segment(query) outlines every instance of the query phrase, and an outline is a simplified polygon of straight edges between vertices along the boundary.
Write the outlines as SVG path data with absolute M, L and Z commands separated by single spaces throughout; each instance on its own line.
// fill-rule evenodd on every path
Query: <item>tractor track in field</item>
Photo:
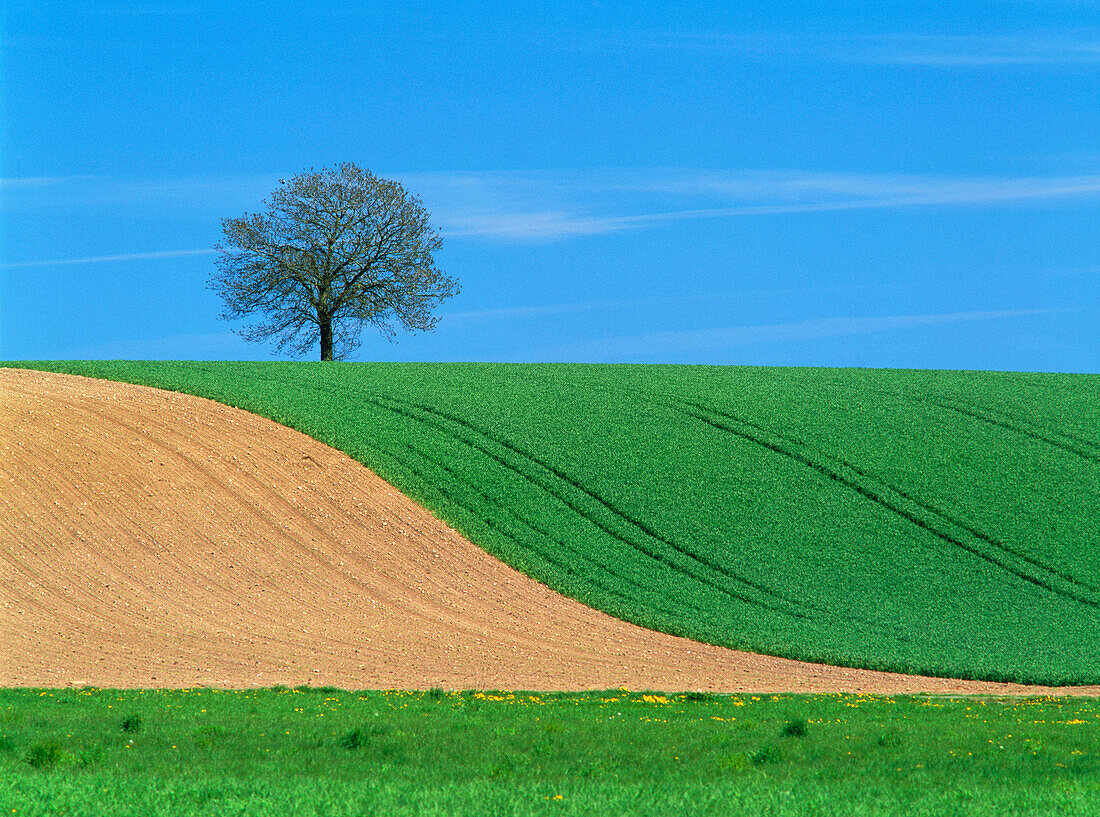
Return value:
M 359 689 L 411 688 L 571 690 L 616 688 L 732 692 L 849 692 L 965 694 L 1100 694 L 1100 686 L 1057 689 L 904 675 L 826 666 L 720 648 L 636 627 L 566 598 L 494 559 L 351 458 L 300 433 L 219 402 L 139 386 L 35 371 L 0 370 L 0 686 L 174 688 L 204 685 L 235 688 L 307 684 Z
M 1030 418 L 1017 413 L 970 402 L 958 397 L 930 396 L 880 388 L 870 388 L 869 393 L 893 399 L 901 399 L 948 410 L 985 424 L 1004 429 L 1075 455 L 1095 465 L 1100 465 L 1100 439 L 1088 437 L 1069 430 L 1057 430 L 1045 427 Z M 832 386 L 842 386 L 838 381 L 830 380 Z
M 920 398 L 919 402 L 935 405 L 994 426 L 1002 428 L 1050 445 L 1078 456 L 1095 465 L 1100 465 L 1100 445 L 1079 435 L 1039 428 L 1035 424 L 1006 412 L 1000 412 L 960 401 L 931 398 Z
M 595 559 L 584 551 L 553 535 L 551 531 L 494 499 L 464 477 L 461 472 L 447 465 L 439 459 L 408 443 L 399 443 L 400 446 L 448 474 L 449 478 L 474 493 L 501 513 L 515 520 L 549 542 L 627 583 L 640 588 L 635 581 L 619 571 L 606 561 Z M 625 601 L 629 601 L 618 589 L 599 578 L 599 574 L 578 574 L 573 566 L 543 549 L 524 546 L 531 552 L 564 573 L 581 579 L 584 585 L 597 587 L 607 595 Z M 487 456 L 541 490 L 548 490 L 513 465 L 457 436 L 434 421 L 433 427 L 442 430 L 452 438 Z M 464 509 L 483 524 L 498 531 L 502 536 L 512 538 L 491 519 L 483 519 L 452 493 L 447 493 L 446 499 Z M 398 413 L 417 422 L 422 419 L 407 411 L 400 411 L 385 405 L 379 399 L 363 396 L 361 400 L 385 411 Z M 388 450 L 386 455 L 411 473 L 423 477 L 423 472 L 412 465 L 406 456 Z M 679 615 L 666 606 L 662 600 L 649 600 L 649 607 L 675 619 Z M 327 395 L 335 394 L 331 389 L 319 384 L 310 384 L 307 388 L 317 393 Z M 689 601 L 680 601 L 680 608 L 699 612 L 699 608 Z M 381 400 L 393 400 L 408 406 L 416 405 L 382 396 Z M 594 521 L 582 512 L 577 513 L 588 522 Z M 567 484 L 577 487 L 573 481 L 566 479 Z M 858 619 L 858 624 L 865 625 L 869 623 Z M 722 587 L 711 587 L 723 593 Z M 556 494 L 546 492 L 560 501 Z M 800 604 L 792 599 L 791 604 Z M 465 424 L 472 430 L 472 426 Z
M 642 524 L 566 474 L 561 469 L 544 462 L 510 442 L 488 432 L 468 421 L 428 407 L 388 398 L 383 398 L 449 420 L 484 439 L 490 441 L 520 457 L 520 461 L 534 464 L 606 509 L 616 518 L 633 526 L 646 535 L 683 556 L 689 557 L 725 577 L 790 605 L 795 613 L 732 592 L 668 560 L 665 556 L 613 530 L 550 488 L 483 447 L 459 436 L 437 421 L 429 420 L 427 424 L 487 456 L 553 497 L 579 516 L 633 551 L 723 594 L 758 607 L 805 620 L 820 617 L 838 620 L 879 631 L 885 636 L 900 642 L 912 641 L 911 637 L 894 626 L 852 615 L 844 610 L 831 610 L 809 601 L 797 599 L 735 574 L 726 567 L 686 549 Z M 552 535 L 549 531 L 536 527 L 498 503 L 494 503 L 498 509 L 519 519 L 546 538 L 614 575 L 621 575 L 605 562 L 598 562 Z M 600 581 L 590 573 L 582 577 L 584 584 L 594 585 L 619 598 L 624 598 L 622 593 Z M 534 552 L 572 574 L 572 568 L 550 557 L 537 547 L 530 547 Z M 432 460 L 454 478 L 470 486 L 456 471 Z M 423 417 L 405 410 L 404 415 L 418 422 L 425 422 Z M 660 605 L 647 602 L 651 608 L 676 615 Z M 689 602 L 684 602 L 688 609 L 700 609 Z
M 734 599 L 795 618 L 810 618 L 807 614 L 798 609 L 800 602 L 736 574 L 724 566 L 689 551 L 624 513 L 609 502 L 571 479 L 559 469 L 546 463 L 511 443 L 488 432 L 461 418 L 432 408 L 390 398 L 384 399 L 409 408 L 395 409 L 373 400 L 379 407 L 403 413 L 411 419 L 429 425 L 478 451 L 556 499 L 600 530 L 628 547 L 665 566 Z M 550 481 L 541 481 L 479 442 L 465 439 L 441 422 L 416 415 L 412 410 L 418 410 L 428 415 L 445 419 L 511 452 L 525 461 L 538 467 L 607 511 L 609 515 L 677 554 L 688 562 L 693 562 L 750 589 L 796 608 L 791 610 L 724 586 L 697 568 L 671 561 L 666 554 L 638 541 L 638 536 L 629 538 L 581 507 Z
M 887 510 L 927 531 L 941 540 L 964 550 L 1009 574 L 1048 591 L 1092 608 L 1100 608 L 1100 601 L 1059 585 L 1057 579 L 1076 588 L 1096 592 L 1094 586 L 1044 563 L 982 532 L 902 490 L 881 480 L 844 459 L 817 451 L 803 441 L 725 412 L 690 401 L 679 401 L 688 408 L 683 412 L 721 431 L 732 434 L 796 461 L 847 487 Z M 946 526 L 953 526 L 1000 551 L 1001 556 L 989 553 L 946 530 Z M 887 496 L 886 492 L 893 493 L 930 515 L 932 519 L 924 518 Z M 1048 576 L 1038 576 L 1006 561 L 1011 556 Z M 858 476 L 858 480 L 845 474 L 844 469 Z M 731 427 L 730 422 L 738 424 L 743 428 Z
M 638 554 L 733 599 L 801 620 L 829 619 L 880 632 L 886 638 L 903 643 L 912 642 L 912 637 L 898 626 L 853 615 L 847 611 L 831 609 L 804 599 L 793 598 L 732 572 L 725 566 L 697 554 L 654 532 L 556 467 L 542 461 L 511 442 L 481 428 L 468 420 L 434 408 L 393 397 L 360 395 L 360 400 L 377 408 L 429 426 L 467 447 L 478 452 L 563 504 L 570 511 Z M 791 606 L 794 610 L 786 610 L 729 590 L 690 569 L 669 561 L 666 555 L 639 545 L 608 527 L 581 508 L 494 451 L 485 448 L 486 441 L 557 479 L 567 489 L 573 489 L 621 521 L 675 552 L 749 588 Z M 402 448 L 413 451 L 492 504 L 500 512 L 515 519 L 551 542 L 629 583 L 635 584 L 605 561 L 598 561 L 502 504 L 494 501 L 464 478 L 459 472 L 406 443 L 400 443 Z M 630 601 L 619 590 L 591 574 L 578 575 L 572 566 L 530 543 L 524 543 L 519 545 L 564 573 L 580 578 L 584 587 L 596 587 L 619 600 Z M 481 518 L 450 492 L 445 499 L 465 509 L 483 524 L 514 540 L 491 519 Z M 389 449 L 386 455 L 411 473 L 424 476 L 403 457 Z M 322 384 L 310 383 L 306 388 L 320 395 L 337 396 L 341 394 Z M 443 424 L 440 420 L 448 420 L 473 435 L 478 442 L 471 442 Z M 673 616 L 674 622 L 679 616 L 660 602 L 646 601 L 648 608 Z M 658 394 L 643 390 L 638 395 L 665 406 L 669 400 Z M 698 607 L 689 600 L 679 602 L 682 608 L 698 611 Z M 675 624 L 668 631 L 681 636 L 680 626 Z M 927 637 L 938 642 L 939 636 L 930 633 Z M 386 402 L 394 402 L 399 407 L 388 406 Z
M 552 544 L 594 567 L 601 572 L 594 573 L 578 573 L 574 565 L 543 550 L 530 549 L 540 558 L 564 573 L 582 579 L 585 583 L 594 585 L 610 597 L 626 600 L 617 588 L 600 578 L 601 573 L 615 577 L 638 590 L 642 589 L 635 581 L 607 562 L 595 558 L 558 537 L 554 536 L 550 530 L 518 513 L 494 499 L 471 482 L 460 472 L 447 466 L 443 461 L 432 456 L 414 445 L 406 444 L 407 449 L 446 473 L 451 480 L 462 485 L 482 501 L 493 506 L 497 512 L 511 518 Z M 493 520 L 481 517 L 466 503 L 449 493 L 448 500 L 462 507 L 475 518 L 480 518 L 482 523 L 510 539 L 511 535 Z M 423 471 L 418 470 L 405 459 L 394 458 L 410 471 L 421 478 L 426 476 Z M 655 599 L 651 604 L 662 613 L 675 616 L 676 612 Z M 699 608 L 685 603 L 682 608 L 699 612 Z

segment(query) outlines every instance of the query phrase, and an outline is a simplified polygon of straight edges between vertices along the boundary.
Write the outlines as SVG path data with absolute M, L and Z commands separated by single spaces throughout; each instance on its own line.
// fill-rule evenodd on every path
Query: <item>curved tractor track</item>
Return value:
M 494 559 L 360 464 L 304 435 L 257 416 L 209 400 L 132 385 L 41 372 L 1 369 L 0 382 L 0 686 L 180 687 L 202 685 L 233 687 L 311 684 L 353 688 L 474 688 L 568 690 L 617 688 L 664 690 L 1005 694 L 1100 693 L 1100 686 L 1060 690 L 871 672 L 792 661 L 701 644 L 627 624 L 560 595 Z

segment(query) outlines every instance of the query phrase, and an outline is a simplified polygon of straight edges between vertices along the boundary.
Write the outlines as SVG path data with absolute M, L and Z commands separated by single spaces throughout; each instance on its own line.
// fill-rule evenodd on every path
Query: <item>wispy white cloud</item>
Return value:
M 451 215 L 443 220 L 443 235 L 449 237 L 471 236 L 534 240 L 557 240 L 571 237 L 611 232 L 628 226 L 618 218 L 601 218 L 560 211 L 493 213 L 469 215 Z
M 963 205 L 1029 201 L 1100 194 L 1100 175 L 1049 179 L 923 179 L 909 177 L 842 177 L 826 174 L 819 177 L 809 177 L 781 183 L 772 191 L 793 193 L 800 189 L 810 198 L 815 192 L 822 197 L 816 201 L 746 205 L 661 212 L 604 219 L 611 226 L 660 222 L 679 219 L 781 214 L 848 210 L 893 208 L 924 205 Z
M 496 321 L 511 321 L 520 319 L 638 307 L 647 305 L 675 303 L 689 301 L 713 300 L 734 296 L 718 294 L 708 294 L 704 296 L 674 296 L 594 301 L 508 307 L 448 313 L 444 313 L 440 316 L 449 328 L 453 325 L 490 323 Z M 738 293 L 736 297 L 743 297 L 745 293 Z
M 249 344 L 237 335 L 227 331 L 212 333 L 178 334 L 155 338 L 131 340 L 121 340 L 79 347 L 68 350 L 64 357 L 71 359 L 190 360 L 263 360 L 271 357 L 271 348 Z
M 93 175 L 69 175 L 63 176 L 17 177 L 0 178 L 0 192 L 14 191 L 57 186 L 79 181 L 84 181 L 97 178 Z
M 918 203 L 961 202 L 1036 198 L 1094 193 L 1100 188 L 1100 173 L 1064 176 L 999 176 L 990 177 L 777 170 L 721 170 L 641 168 L 596 171 L 587 184 L 593 189 L 716 195 L 739 199 L 802 201 L 808 199 L 839 198 L 865 200 L 901 200 Z
M 573 359 L 579 357 L 595 360 L 627 360 L 640 356 L 711 351 L 752 344 L 809 340 L 842 336 L 861 335 L 926 326 L 1012 318 L 1049 314 L 1058 311 L 1053 309 L 1031 309 L 1025 310 L 982 311 L 892 316 L 818 319 L 779 324 L 711 328 L 698 330 L 666 331 L 588 340 L 582 343 L 564 345 L 553 350 L 548 359 Z
M 620 305 L 626 302 L 592 302 L 539 305 L 530 305 L 447 313 L 439 315 L 449 325 L 475 323 L 484 323 L 503 320 L 509 320 L 593 311 L 606 308 L 612 305 Z
M 756 171 L 643 168 L 505 173 L 420 174 L 405 182 L 420 191 L 445 236 L 515 241 L 551 241 L 649 227 L 680 220 L 725 218 L 929 206 L 1009 205 L 1050 200 L 1100 196 L 1100 174 L 1042 177 L 973 177 L 792 171 Z
M 677 221 L 933 206 L 1005 206 L 1066 199 L 1100 198 L 1100 173 L 1052 176 L 957 176 L 788 170 L 723 170 L 680 168 L 597 168 L 593 169 L 512 172 L 380 173 L 398 180 L 421 197 L 445 237 L 511 242 L 548 242 L 654 227 Z M 209 218 L 212 235 L 220 218 L 262 209 L 265 197 L 277 186 L 277 175 L 206 178 L 120 179 L 81 176 L 2 180 L 0 187 L 0 210 L 27 213 L 46 207 L 54 209 L 93 207 L 112 213 L 140 212 L 143 218 L 171 218 L 183 206 L 191 218 L 201 211 Z M 31 266 L 147 259 L 211 252 L 207 250 L 178 251 L 8 263 L 0 267 Z
M 650 296 L 646 297 L 519 306 L 445 313 L 440 316 L 449 325 L 471 323 L 481 323 L 606 310 L 620 310 L 659 305 L 666 306 L 673 304 L 710 303 L 727 300 L 743 301 L 749 296 L 784 296 L 798 294 L 867 290 L 867 285 L 854 284 L 850 285 L 825 285 L 794 287 L 776 287 L 740 289 L 734 292 L 708 292 L 700 294 Z
M 79 175 L 0 179 L 0 209 L 11 213 L 80 208 L 110 209 L 114 212 L 128 208 L 142 210 L 178 208 L 192 214 L 197 212 L 226 215 L 224 210 L 251 207 L 255 210 L 278 183 L 279 174 L 232 174 L 189 177 L 135 178 L 117 176 Z
M 1100 35 L 1086 33 L 1031 35 L 897 35 L 875 38 L 862 38 L 860 53 L 855 59 L 886 64 L 937 67 L 977 67 L 1027 65 L 1084 65 L 1100 63 Z
M 29 261 L 0 263 L 0 268 L 5 269 L 101 263 L 154 260 L 182 257 L 214 254 L 216 251 L 212 249 L 193 249 L 191 250 L 178 250 L 83 257 Z
M 621 39 L 631 47 L 719 52 L 733 57 L 889 65 L 903 65 L 948 68 L 1014 66 L 1069 65 L 1083 66 L 1100 63 L 1100 29 L 1073 29 L 1021 33 L 957 34 L 934 34 L 915 32 L 875 34 L 769 32 L 755 33 L 730 33 L 715 31 L 673 31 L 638 34 Z

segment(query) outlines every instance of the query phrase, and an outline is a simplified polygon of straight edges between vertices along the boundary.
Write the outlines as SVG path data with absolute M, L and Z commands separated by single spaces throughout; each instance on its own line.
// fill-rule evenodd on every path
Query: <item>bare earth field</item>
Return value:
M 615 688 L 731 692 L 839 692 L 977 694 L 1100 694 L 1100 687 L 1044 688 L 901 675 L 817 665 L 709 646 L 633 626 L 563 597 L 488 555 L 356 461 L 291 429 L 217 402 L 138 386 L 32 371 L 0 370 L 0 686 L 233 687 L 312 684 L 352 688 L 406 688 L 574 690 Z

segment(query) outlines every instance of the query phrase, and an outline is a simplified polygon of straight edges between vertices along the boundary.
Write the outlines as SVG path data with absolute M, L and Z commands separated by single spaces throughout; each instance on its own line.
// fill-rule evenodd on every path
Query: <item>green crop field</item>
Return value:
M 1055 684 L 1100 683 L 1100 375 L 672 366 L 111 362 L 7 363 L 127 381 L 209 397 L 270 417 L 348 453 L 411 495 L 493 554 L 566 594 L 632 622 L 704 641 L 776 655 L 852 666 L 980 679 Z
M 0 690 L 0 813 L 7 815 L 67 815 L 71 817 L 227 815 L 535 815 L 871 815 L 1100 815 L 1100 702 L 1087 699 L 1046 698 L 995 700 L 852 696 L 649 695 L 642 693 L 535 694 L 515 692 L 352 692 L 329 689 L 122 691 L 118 690 Z

